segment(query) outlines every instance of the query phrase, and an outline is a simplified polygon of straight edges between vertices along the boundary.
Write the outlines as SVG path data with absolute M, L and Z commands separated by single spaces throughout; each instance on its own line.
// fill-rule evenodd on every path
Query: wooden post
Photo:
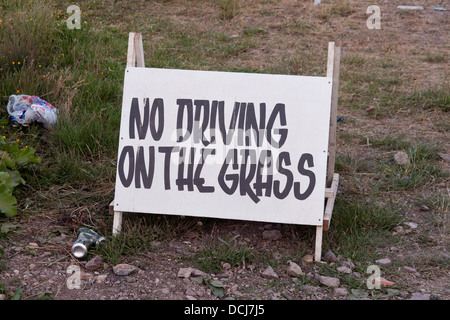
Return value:
M 331 102 L 330 123 L 329 136 L 328 155 L 327 178 L 327 186 L 330 186 L 334 176 L 334 172 L 336 152 L 336 139 L 337 119 L 338 97 L 339 74 L 341 47 L 340 41 L 336 41 L 336 43 L 329 42 L 328 60 L 327 69 L 327 77 L 332 77 L 332 93 Z
M 322 243 L 323 227 L 321 226 L 317 226 L 316 228 L 315 247 L 315 260 L 316 262 L 320 262 L 321 260 L 322 247 Z
M 145 67 L 144 54 L 142 37 L 141 33 L 130 32 L 128 39 L 127 62 L 126 67 Z M 121 233 L 122 224 L 123 212 L 114 210 L 115 205 L 114 200 L 110 203 L 109 210 L 114 214 L 113 223 L 113 227 L 112 234 L 115 236 Z
M 322 226 L 316 226 L 315 257 L 315 261 L 321 261 L 323 230 L 328 230 L 334 205 L 339 179 L 339 175 L 334 173 L 336 150 L 336 138 L 337 116 L 338 97 L 339 75 L 341 45 L 339 40 L 335 42 L 329 42 L 328 50 L 327 73 L 327 77 L 331 78 L 332 84 L 332 90 L 331 103 L 329 136 L 327 173 L 326 185 L 330 187 L 326 189 L 325 196 L 327 199 Z

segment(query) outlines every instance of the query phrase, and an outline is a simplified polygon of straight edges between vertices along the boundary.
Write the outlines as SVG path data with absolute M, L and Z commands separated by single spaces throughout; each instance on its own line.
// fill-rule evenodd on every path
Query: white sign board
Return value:
M 168 214 L 322 226 L 324 209 L 331 96 L 331 78 L 180 70 L 141 68 L 126 68 L 125 75 L 114 207 L 114 211 Z

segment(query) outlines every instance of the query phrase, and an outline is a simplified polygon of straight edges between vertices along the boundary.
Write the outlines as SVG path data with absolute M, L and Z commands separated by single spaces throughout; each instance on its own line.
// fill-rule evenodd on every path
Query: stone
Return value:
M 106 280 L 108 275 L 106 274 L 102 274 L 104 275 L 98 275 L 96 279 L 96 283 L 101 284 L 103 284 Z
M 296 276 L 300 276 L 304 274 L 300 266 L 297 264 L 291 261 L 288 261 L 287 273 L 288 275 L 296 277 Z
M 103 261 L 101 257 L 99 256 L 95 256 L 95 257 L 91 259 L 86 263 L 85 268 L 90 271 L 98 270 L 102 268 L 103 266 Z
M 200 270 L 193 268 L 191 268 L 192 272 L 191 270 L 191 275 L 189 276 L 196 277 L 201 277 L 208 278 L 209 276 L 208 274 Z
M 411 222 L 405 222 L 404 224 L 410 228 L 414 230 L 417 229 L 418 225 L 417 223 Z
M 445 161 L 448 162 L 450 162 L 450 154 L 440 153 L 437 154 Z
M 136 271 L 137 269 L 136 267 L 128 264 L 119 264 L 113 267 L 113 273 L 119 276 L 126 276 Z
M 414 292 L 409 300 L 430 300 L 430 294 L 424 294 L 416 292 L 415 294 Z
M 177 276 L 181 278 L 189 278 L 195 269 L 189 267 L 187 268 L 180 268 L 178 272 Z
M 320 283 L 328 287 L 332 287 L 334 288 L 339 287 L 340 283 L 340 279 L 338 278 L 323 276 L 321 276 L 320 279 Z
M 345 266 L 340 266 L 342 267 L 338 267 L 337 270 L 338 272 L 342 273 L 351 274 L 352 272 L 353 271 L 349 268 Z
M 306 255 L 302 258 L 302 260 L 303 262 L 310 263 L 314 261 L 314 256 L 310 254 Z
M 305 285 L 300 288 L 307 293 L 308 293 L 312 294 L 318 292 L 320 288 L 315 286 Z
M 268 266 L 261 274 L 263 278 L 268 279 L 277 279 L 279 278 L 277 274 L 273 269 L 271 266 Z
M 415 268 L 407 266 L 405 266 L 404 265 L 403 270 L 410 273 L 416 273 L 417 271 Z
M 348 290 L 346 288 L 340 287 L 335 287 L 332 292 L 334 296 L 345 297 L 348 295 Z
M 196 296 L 197 294 L 192 288 L 188 287 L 185 292 L 185 295 L 190 296 Z
M 402 165 L 408 165 L 410 162 L 408 155 L 408 154 L 402 151 L 398 151 L 394 156 L 394 159 L 397 164 Z
M 35 249 L 39 248 L 39 245 L 36 243 L 29 243 L 28 246 L 30 249 Z
M 383 259 L 375 260 L 376 264 L 383 266 L 389 266 L 393 263 L 392 262 L 390 259 L 386 258 Z
M 337 258 L 335 254 L 330 250 L 324 255 L 323 260 L 329 263 L 335 263 L 337 260 Z
M 344 260 L 343 260 L 338 264 L 342 267 L 345 267 L 351 270 L 352 270 L 356 267 L 352 262 Z
M 395 227 L 393 231 L 394 231 L 393 234 L 395 235 L 400 234 L 404 234 L 405 232 L 404 228 L 402 226 L 398 226 L 396 227 Z
M 265 230 L 262 234 L 263 240 L 269 240 L 273 241 L 278 240 L 282 238 L 282 235 L 280 231 L 278 230 Z
M 380 285 L 385 286 L 391 286 L 395 284 L 395 283 L 388 280 L 382 277 L 380 277 Z
M 222 266 L 224 270 L 230 270 L 231 268 L 231 267 L 230 263 L 224 263 Z

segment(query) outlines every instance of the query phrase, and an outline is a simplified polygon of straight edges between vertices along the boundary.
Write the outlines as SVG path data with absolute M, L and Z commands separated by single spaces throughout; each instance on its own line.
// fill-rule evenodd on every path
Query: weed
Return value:
M 445 112 L 450 111 L 450 92 L 448 88 L 440 87 L 436 87 L 422 91 L 417 91 L 410 95 L 404 98 L 405 102 L 409 104 L 409 107 L 423 109 L 440 109 Z
M 226 240 L 219 238 L 209 242 L 207 246 L 199 252 L 194 255 L 193 259 L 194 261 L 202 271 L 209 273 L 211 272 L 216 273 L 222 270 L 222 263 L 227 262 L 233 267 L 240 265 L 243 261 L 247 262 L 251 262 L 254 257 L 250 249 L 245 245 L 239 244 L 236 240 L 236 238 L 231 238 Z
M 194 219 L 185 219 L 181 217 L 175 216 L 147 215 L 133 214 L 126 214 L 126 219 L 124 219 L 121 233 L 119 235 L 108 237 L 106 241 L 102 242 L 96 250 L 91 252 L 99 254 L 114 265 L 127 256 L 135 256 L 141 253 L 155 250 L 155 242 L 167 241 L 175 236 L 188 231 L 194 230 L 198 222 Z
M 370 258 L 376 254 L 376 248 L 387 243 L 390 240 L 391 230 L 400 223 L 401 219 L 400 213 L 391 207 L 385 208 L 379 206 L 371 202 L 365 202 L 358 200 L 346 199 L 341 197 L 336 199 L 333 216 L 333 233 L 327 233 L 324 239 L 325 243 L 333 248 L 344 256 L 359 261 L 370 260 Z
M 219 17 L 224 20 L 230 20 L 236 16 L 238 12 L 239 6 L 239 0 L 215 0 L 218 4 L 220 8 L 220 12 Z
M 405 165 L 396 164 L 391 162 L 385 163 L 382 177 L 377 187 L 383 190 L 411 190 L 420 187 L 426 186 L 436 182 L 439 178 L 443 178 L 447 176 L 447 172 L 442 171 L 433 161 L 440 159 L 436 151 L 436 146 L 431 144 L 418 144 L 408 148 L 407 152 L 410 163 Z

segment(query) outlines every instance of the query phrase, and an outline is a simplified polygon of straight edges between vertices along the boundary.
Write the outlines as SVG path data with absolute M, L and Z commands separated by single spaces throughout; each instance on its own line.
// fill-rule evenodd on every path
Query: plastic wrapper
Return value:
M 13 123 L 17 123 L 24 126 L 27 126 L 34 122 L 42 123 L 46 129 L 50 129 L 56 125 L 58 113 L 58 109 L 49 103 L 37 96 L 23 95 L 10 95 L 7 106 L 7 110 L 11 118 L 10 118 Z

